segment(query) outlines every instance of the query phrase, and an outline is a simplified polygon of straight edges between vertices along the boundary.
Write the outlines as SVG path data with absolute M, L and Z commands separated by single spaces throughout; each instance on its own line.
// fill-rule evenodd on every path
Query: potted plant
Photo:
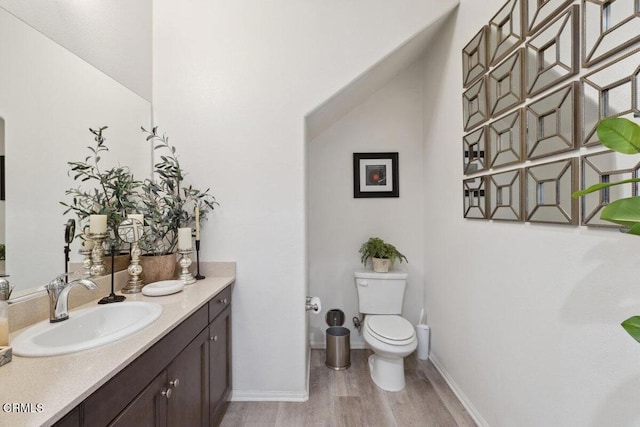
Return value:
M 404 261 L 408 262 L 405 256 L 396 249 L 394 245 L 385 242 L 381 239 L 377 237 L 371 237 L 364 243 L 362 245 L 359 251 L 361 255 L 361 262 L 366 266 L 369 259 L 372 261 L 372 267 L 375 272 L 388 272 L 395 260 L 399 260 L 401 263 Z
M 623 118 L 608 118 L 603 120 L 598 124 L 597 131 L 598 138 L 601 144 L 612 150 L 620 153 L 632 155 L 640 153 L 640 127 L 633 121 Z M 640 236 L 640 195 L 616 200 L 606 205 L 599 215 L 601 219 L 623 226 L 625 231 L 630 234 Z M 572 193 L 575 198 L 616 185 L 640 182 L 640 178 L 632 178 L 621 181 L 595 184 L 586 189 Z M 640 342 L 640 316 L 633 316 L 621 323 L 623 327 L 636 341 Z
M 107 216 L 107 226 L 113 233 L 112 238 L 118 240 L 117 229 L 118 225 L 126 216 L 127 212 L 135 212 L 138 196 L 137 192 L 142 183 L 136 180 L 133 175 L 127 167 L 121 166 L 105 169 L 101 168 L 101 161 L 105 153 L 109 151 L 104 133 L 108 126 L 104 126 L 97 129 L 89 129 L 94 136 L 95 145 L 87 147 L 91 153 L 82 161 L 68 162 L 70 168 L 69 175 L 73 175 L 73 180 L 85 184 L 89 184 L 89 189 L 81 186 L 67 190 L 65 194 L 72 197 L 70 202 L 59 202 L 67 208 L 64 213 L 74 212 L 79 220 L 79 230 L 84 230 L 87 225 L 89 215 L 102 214 Z M 126 268 L 129 262 L 125 259 L 120 263 Z M 116 246 L 121 246 L 116 240 Z
M 218 204 L 209 189 L 202 191 L 184 183 L 185 173 L 180 164 L 176 152 L 176 148 L 169 143 L 169 138 L 165 135 L 159 135 L 156 126 L 149 131 L 142 127 L 142 131 L 147 134 L 146 140 L 152 143 L 154 151 L 161 153 L 160 161 L 154 164 L 154 179 L 147 179 L 142 183 L 138 211 L 144 215 L 146 224 L 145 232 L 140 242 L 140 247 L 147 256 L 143 258 L 143 282 L 148 283 L 155 280 L 151 279 L 148 274 L 152 269 L 159 270 L 159 267 L 144 266 L 151 262 L 150 256 L 170 258 L 170 268 L 175 268 L 175 252 L 177 247 L 178 235 L 177 230 L 181 227 L 192 227 L 195 221 L 195 208 L 198 207 L 200 221 L 206 220 L 207 213 Z M 167 271 L 167 275 L 173 276 L 173 271 Z

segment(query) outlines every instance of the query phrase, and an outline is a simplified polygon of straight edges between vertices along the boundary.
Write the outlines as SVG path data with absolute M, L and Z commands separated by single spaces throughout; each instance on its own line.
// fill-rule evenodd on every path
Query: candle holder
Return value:
M 137 242 L 133 242 L 131 248 L 131 257 L 130 264 L 127 270 L 130 276 L 130 278 L 127 283 L 125 287 L 120 291 L 123 293 L 137 293 L 142 291 L 144 284 L 140 278 L 140 276 L 143 270 L 142 266 L 140 264 L 140 259 L 141 251 Z
M 88 236 L 95 244 L 92 250 L 91 254 L 91 258 L 92 264 L 90 268 L 91 276 L 98 276 L 106 274 L 106 266 L 104 262 L 104 258 L 105 252 L 104 253 L 103 243 L 106 237 L 107 237 L 107 233 L 89 233 Z
M 200 245 L 200 241 L 198 238 L 196 241 L 195 239 L 196 249 L 196 274 L 195 279 L 197 280 L 201 280 L 205 278 L 205 276 L 200 274 L 199 267 L 199 257 Z
M 118 227 L 118 232 L 119 238 L 123 241 L 131 244 L 131 254 L 130 264 L 127 270 L 129 274 L 130 278 L 126 285 L 121 291 L 123 293 L 136 293 L 141 292 L 144 285 L 140 277 L 143 270 L 142 266 L 140 264 L 140 259 L 141 251 L 139 247 L 138 242 L 144 232 L 143 223 L 136 218 L 128 218 L 123 220 Z
M 189 270 L 189 268 L 192 264 L 192 260 L 190 259 L 189 254 L 193 252 L 192 250 L 178 250 L 178 252 L 181 256 L 180 261 L 179 259 L 179 264 L 181 268 L 181 272 L 178 278 L 183 281 L 185 285 L 193 284 L 197 281 L 193 276 Z
M 92 251 L 91 249 L 81 249 L 77 252 L 83 257 L 82 263 L 83 273 L 82 277 L 87 278 L 91 277 L 91 273 L 92 261 L 91 259 Z

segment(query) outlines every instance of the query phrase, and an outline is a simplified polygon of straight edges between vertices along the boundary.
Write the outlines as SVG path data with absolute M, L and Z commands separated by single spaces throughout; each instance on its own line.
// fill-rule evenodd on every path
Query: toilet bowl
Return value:
M 411 323 L 399 315 L 367 315 L 364 320 L 363 329 L 363 337 L 366 343 L 370 346 L 374 353 L 370 356 L 368 360 L 371 377 L 376 385 L 385 391 L 399 391 L 405 388 L 404 363 L 404 358 L 413 352 L 417 347 L 417 339 L 415 331 Z

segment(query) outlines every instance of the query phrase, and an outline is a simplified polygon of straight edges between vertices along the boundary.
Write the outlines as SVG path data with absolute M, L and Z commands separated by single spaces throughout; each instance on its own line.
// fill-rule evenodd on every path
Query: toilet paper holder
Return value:
M 317 297 L 306 297 L 305 308 L 306 311 L 312 311 L 316 313 L 320 312 L 321 308 L 321 303 L 319 298 Z

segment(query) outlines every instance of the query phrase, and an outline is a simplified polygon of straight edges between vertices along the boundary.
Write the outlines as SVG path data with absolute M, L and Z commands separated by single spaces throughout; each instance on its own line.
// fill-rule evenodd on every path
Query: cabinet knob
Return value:
M 220 299 L 219 302 L 225 305 L 228 304 L 228 299 L 226 298 L 222 298 L 224 299 Z
M 178 387 L 180 382 L 179 383 L 179 379 L 176 378 L 175 380 L 169 382 L 169 385 L 175 388 L 177 388 Z
M 162 396 L 167 398 L 168 400 L 171 397 L 172 393 L 172 389 L 170 388 L 166 389 L 168 390 L 163 390 L 161 393 Z
M 211 339 L 209 340 L 216 342 L 217 342 L 218 338 L 217 336 L 213 336 L 209 338 Z

